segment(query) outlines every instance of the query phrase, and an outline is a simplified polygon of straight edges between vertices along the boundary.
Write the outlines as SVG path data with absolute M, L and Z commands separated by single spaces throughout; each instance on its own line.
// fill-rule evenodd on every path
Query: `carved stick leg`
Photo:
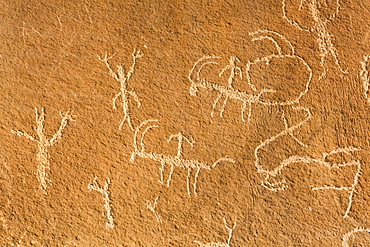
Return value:
M 159 169 L 160 171 L 160 178 L 159 182 L 163 184 L 164 180 L 163 171 L 164 173 L 165 166 L 165 162 L 161 162 L 161 168 Z
M 196 193 L 198 179 L 199 173 L 201 168 L 199 166 L 195 175 L 194 182 L 194 193 L 197 197 L 197 191 Z
M 167 182 L 167 187 L 171 186 L 170 185 L 170 181 L 171 181 L 174 170 L 174 166 L 172 163 L 171 168 Z
M 223 114 L 225 110 L 225 108 L 227 104 L 227 102 L 229 98 L 227 95 L 226 97 L 220 111 L 220 117 L 223 117 Z
M 214 116 L 214 112 L 217 105 L 222 96 L 222 94 L 221 92 L 214 102 L 212 107 L 211 116 L 212 118 Z
M 191 195 L 190 190 L 190 180 L 191 172 L 191 168 L 188 169 L 187 182 L 187 187 L 188 195 L 190 196 Z
M 121 92 L 120 92 L 116 94 L 112 100 L 113 108 L 113 109 L 117 110 L 117 106 L 116 102 L 118 98 L 121 94 Z

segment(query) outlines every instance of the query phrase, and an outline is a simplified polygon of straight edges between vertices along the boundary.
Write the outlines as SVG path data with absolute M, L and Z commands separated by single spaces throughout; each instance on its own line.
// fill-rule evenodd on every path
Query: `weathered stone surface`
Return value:
M 0 246 L 342 246 L 370 246 L 369 195 L 369 111 L 370 2 L 357 0 L 205 1 L 60 1 L 48 0 L 12 1 L 0 1 L 1 48 L 0 55 Z

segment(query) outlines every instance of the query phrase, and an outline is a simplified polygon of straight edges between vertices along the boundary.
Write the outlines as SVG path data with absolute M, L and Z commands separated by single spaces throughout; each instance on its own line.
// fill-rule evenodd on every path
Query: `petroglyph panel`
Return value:
M 247 246 L 369 246 L 370 186 L 369 182 L 370 108 L 369 102 L 370 2 L 357 0 L 203 1 L 117 1 L 89 1 L 22 0 L 1 2 L 0 91 L 0 246 L 204 246 L 208 247 Z

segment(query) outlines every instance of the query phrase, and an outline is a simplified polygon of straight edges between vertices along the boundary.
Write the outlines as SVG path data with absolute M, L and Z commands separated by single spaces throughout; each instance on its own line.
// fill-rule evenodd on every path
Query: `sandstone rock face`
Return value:
M 205 1 L 127 1 L 109 0 L 105 1 L 5 0 L 0 3 L 1 42 L 0 53 L 0 246 L 192 246 L 215 247 L 246 246 L 370 246 L 369 148 L 370 132 L 369 64 L 370 52 L 370 2 L 357 0 Z

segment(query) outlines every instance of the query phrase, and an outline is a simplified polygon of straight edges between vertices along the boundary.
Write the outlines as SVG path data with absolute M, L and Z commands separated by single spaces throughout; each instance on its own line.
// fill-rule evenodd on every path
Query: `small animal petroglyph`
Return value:
M 106 213 L 108 221 L 107 223 L 106 221 L 106 229 L 113 229 L 115 226 L 113 214 L 112 204 L 113 205 L 112 201 L 110 197 L 110 193 L 109 186 L 111 182 L 109 178 L 107 180 L 104 184 L 104 187 L 100 186 L 97 180 L 99 178 L 95 177 L 94 180 L 89 183 L 88 188 L 91 191 L 97 191 L 103 194 L 105 196 L 103 197 L 104 203 L 104 208 L 105 208 L 107 212 Z
M 343 235 L 342 240 L 342 247 L 350 247 L 349 242 L 350 239 L 353 235 L 353 238 L 355 238 L 354 234 L 361 232 L 365 232 L 370 233 L 370 228 L 356 227 L 355 229 Z
M 203 243 L 199 241 L 194 241 L 194 243 L 199 244 L 200 247 L 228 247 L 232 246 L 230 244 L 233 232 L 236 226 L 236 218 L 235 220 L 232 228 L 228 227 L 227 224 L 225 217 L 224 220 L 224 224 L 226 228 L 229 232 L 229 236 L 227 242 L 224 243 L 220 242 Z
M 361 65 L 360 78 L 363 84 L 364 92 L 366 98 L 368 102 L 369 103 L 370 103 L 369 92 L 369 84 L 370 82 L 369 71 L 368 69 L 370 64 L 369 63 L 370 56 L 369 55 L 365 55 L 367 56 L 364 56 L 364 60 L 361 63 Z
M 320 64 L 324 70 L 321 75 L 319 79 L 325 78 L 327 71 L 326 61 L 328 56 L 331 55 L 334 59 L 337 66 L 342 73 L 348 73 L 348 71 L 343 70 L 339 62 L 337 49 L 334 45 L 332 41 L 333 36 L 328 30 L 327 24 L 339 13 L 340 7 L 340 1 L 338 0 L 336 2 L 336 8 L 334 13 L 329 18 L 325 18 L 323 14 L 320 11 L 322 3 L 318 0 L 301 0 L 298 10 L 303 12 L 304 3 L 307 2 L 307 7 L 310 14 L 313 20 L 313 28 L 308 28 L 301 26 L 297 21 L 291 20 L 288 16 L 286 4 L 287 0 L 283 0 L 282 4 L 283 8 L 283 17 L 292 25 L 296 28 L 302 31 L 311 32 L 317 32 L 318 37 L 317 42 L 319 47 L 321 60 Z
M 154 203 L 149 202 L 151 201 L 146 201 L 146 205 L 147 209 L 149 209 L 154 215 L 156 219 L 159 223 L 162 223 L 163 222 L 161 217 L 156 210 L 156 207 L 158 202 L 159 196 L 157 196 L 154 201 Z
M 35 107 L 36 115 L 36 126 L 37 124 L 36 130 L 38 137 L 38 139 L 25 132 L 18 130 L 11 130 L 11 133 L 16 134 L 19 136 L 23 136 L 32 141 L 36 141 L 38 148 L 38 152 L 36 156 L 37 162 L 38 163 L 37 168 L 37 178 L 40 183 L 40 188 L 46 195 L 47 193 L 46 191 L 48 183 L 52 183 L 48 176 L 48 172 L 50 169 L 49 153 L 48 155 L 49 148 L 53 146 L 56 142 L 62 138 L 62 132 L 68 124 L 69 121 L 75 121 L 71 114 L 68 110 L 64 115 L 60 113 L 62 120 L 60 126 L 58 130 L 50 140 L 45 134 L 44 126 L 45 116 L 44 108 L 41 108 L 41 112 Z
M 168 155 L 150 152 L 146 152 L 143 140 L 146 133 L 151 129 L 159 125 L 147 125 L 152 122 L 156 122 L 159 120 L 145 120 L 136 128 L 134 136 L 134 140 L 133 144 L 134 148 L 130 161 L 133 163 L 137 155 L 142 158 L 149 159 L 159 162 L 161 164 L 160 173 L 160 178 L 159 182 L 164 184 L 164 178 L 163 173 L 165 169 L 166 164 L 172 166 L 167 181 L 167 186 L 170 186 L 170 181 L 171 181 L 173 172 L 175 167 L 179 167 L 181 168 L 188 169 L 187 181 L 187 185 L 188 195 L 191 196 L 190 189 L 190 178 L 192 170 L 196 168 L 196 173 L 194 177 L 194 194 L 197 195 L 196 188 L 197 190 L 197 180 L 201 169 L 210 170 L 221 162 L 227 161 L 228 162 L 235 163 L 234 160 L 226 157 L 218 159 L 212 166 L 204 162 L 196 160 L 190 159 L 184 159 L 182 155 L 182 145 L 184 139 L 189 142 L 192 147 L 194 142 L 191 138 L 187 138 L 181 133 L 171 136 L 168 141 L 170 141 L 174 138 L 178 138 L 178 150 L 177 155 Z M 140 138 L 140 142 L 138 144 L 138 138 Z M 141 130 L 141 136 L 138 135 Z M 145 126 L 145 128 L 142 132 L 142 130 Z
M 218 84 L 201 78 L 201 73 L 205 66 L 213 64 L 219 64 L 216 60 L 221 58 L 218 56 L 204 56 L 197 61 L 195 63 L 189 73 L 189 79 L 191 83 L 190 92 L 191 96 L 197 96 L 200 87 L 212 91 L 217 91 L 219 94 L 213 104 L 212 109 L 211 116 L 213 116 L 215 110 L 221 98 L 225 97 L 223 104 L 220 111 L 220 117 L 223 117 L 223 113 L 229 99 L 234 99 L 242 102 L 242 121 L 245 122 L 244 114 L 248 106 L 248 122 L 250 121 L 252 110 L 252 104 L 259 104 L 269 106 L 279 106 L 290 105 L 298 102 L 308 91 L 312 76 L 312 70 L 303 58 L 295 55 L 294 48 L 286 38 L 277 32 L 266 30 L 261 30 L 250 34 L 251 35 L 256 36 L 252 41 L 267 39 L 273 42 L 277 49 L 277 54 L 273 54 L 266 57 L 257 59 L 253 61 L 249 61 L 246 66 L 246 72 L 248 83 L 254 93 L 250 93 L 236 89 L 233 86 L 234 79 L 238 75 L 243 79 L 242 69 L 236 63 L 241 61 L 235 56 L 231 56 L 229 63 L 221 72 L 219 75 L 222 76 L 227 70 L 231 71 L 228 81 L 228 86 Z M 284 101 L 269 101 L 261 100 L 261 97 L 266 93 L 275 93 L 276 90 L 269 88 L 262 88 L 259 92 L 256 88 L 252 81 L 250 73 L 251 67 L 259 63 L 269 64 L 270 61 L 276 59 L 288 59 L 296 59 L 307 70 L 308 74 L 307 81 L 304 82 L 304 89 L 296 98 Z M 284 54 L 276 38 L 282 40 L 290 49 L 289 54 Z
M 115 72 L 109 63 L 109 60 L 113 57 L 108 57 L 107 52 L 103 58 L 98 55 L 99 60 L 103 61 L 106 65 L 108 69 L 111 76 L 120 83 L 120 92 L 117 93 L 112 100 L 113 105 L 113 109 L 117 110 L 117 104 L 116 102 L 120 97 L 124 115 L 124 117 L 119 127 L 120 131 L 126 121 L 133 132 L 135 129 L 132 123 L 131 117 L 130 104 L 130 96 L 132 96 L 137 105 L 140 109 L 141 103 L 137 95 L 133 89 L 129 90 L 128 87 L 128 83 L 135 71 L 135 67 L 137 58 L 143 57 L 143 53 L 139 50 L 134 49 L 132 54 L 133 62 L 127 74 L 123 65 L 117 65 L 117 72 Z

